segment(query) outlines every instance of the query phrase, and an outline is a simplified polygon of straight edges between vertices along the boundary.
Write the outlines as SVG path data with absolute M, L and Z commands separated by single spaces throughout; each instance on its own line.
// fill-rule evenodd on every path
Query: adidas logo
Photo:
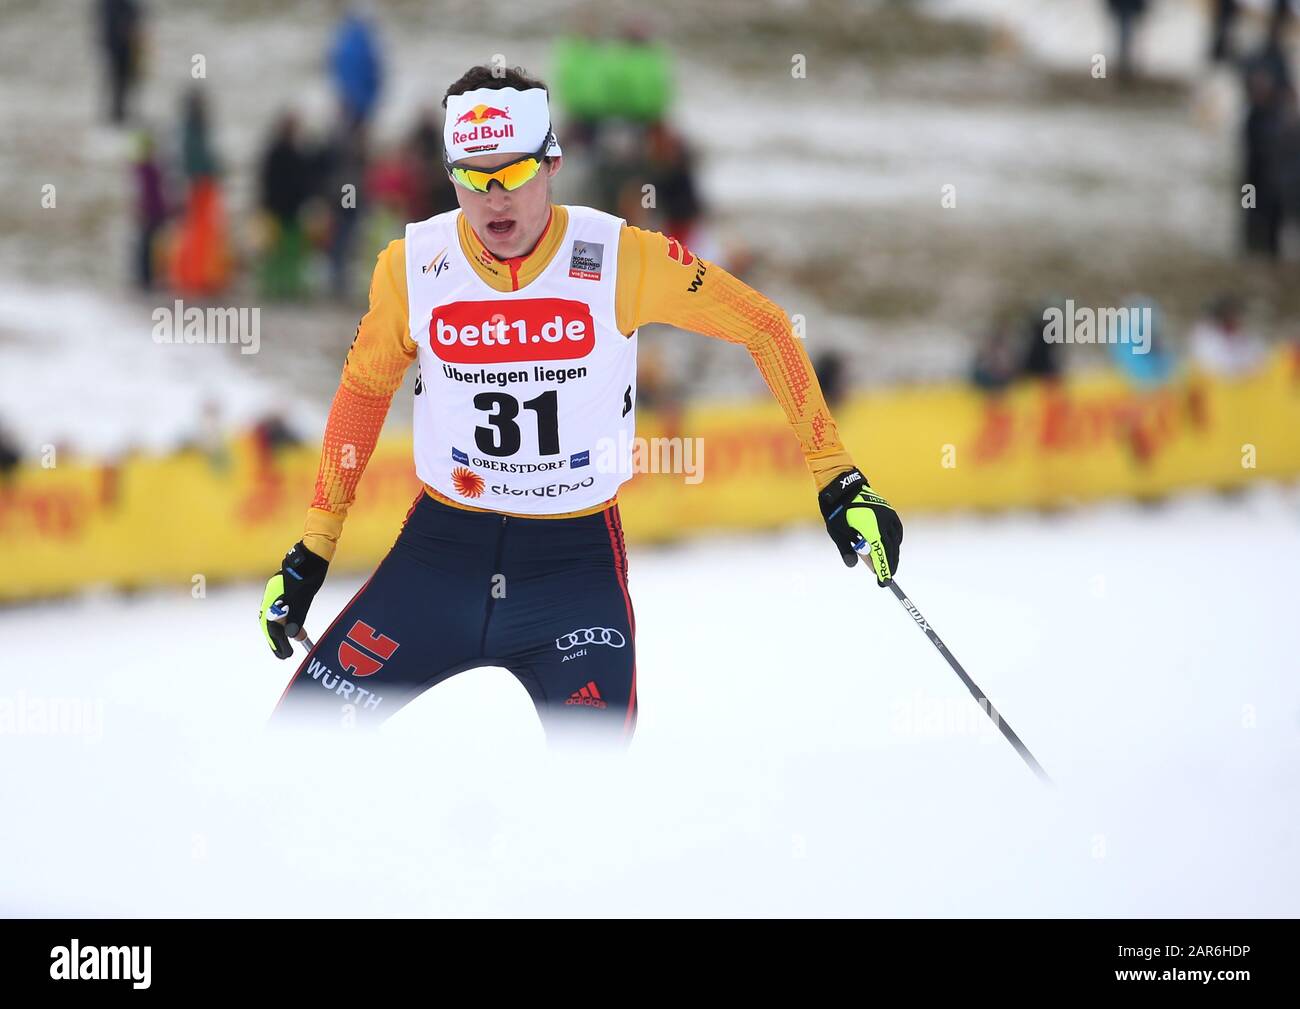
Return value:
M 565 703 L 567 705 L 576 705 L 589 706 L 604 709 L 608 705 L 601 697 L 594 681 L 589 681 L 587 685 L 572 693 Z

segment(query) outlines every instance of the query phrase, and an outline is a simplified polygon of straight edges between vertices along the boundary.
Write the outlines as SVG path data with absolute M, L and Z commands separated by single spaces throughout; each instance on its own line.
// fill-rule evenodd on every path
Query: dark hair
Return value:
M 456 81 L 449 86 L 442 101 L 442 107 L 446 109 L 448 96 L 460 95 L 472 90 L 514 88 L 518 90 L 541 89 L 549 94 L 549 90 L 543 81 L 529 76 L 523 68 L 518 66 L 502 70 L 486 64 L 472 67 Z

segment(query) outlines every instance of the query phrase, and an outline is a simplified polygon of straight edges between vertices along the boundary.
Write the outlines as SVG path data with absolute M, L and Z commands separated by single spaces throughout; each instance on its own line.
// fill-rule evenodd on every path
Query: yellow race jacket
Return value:
M 620 235 L 615 309 L 619 330 L 626 335 L 644 324 L 663 323 L 746 346 L 793 428 L 818 490 L 853 464 L 843 446 L 805 350 L 781 308 L 715 264 L 696 258 L 678 242 L 661 234 L 625 225 Z M 418 352 L 409 328 L 404 239 L 391 242 L 378 256 L 369 291 L 369 308 L 358 326 L 327 421 L 314 497 L 307 515 L 303 541 L 314 553 L 331 560 L 362 473 L 377 442 L 393 395 Z M 486 249 L 462 214 L 457 218 L 461 250 L 485 282 L 498 291 L 522 289 L 543 271 L 558 252 L 569 221 L 566 207 L 553 204 L 547 227 L 531 253 L 502 261 Z M 477 511 L 427 488 L 426 492 L 448 505 Z

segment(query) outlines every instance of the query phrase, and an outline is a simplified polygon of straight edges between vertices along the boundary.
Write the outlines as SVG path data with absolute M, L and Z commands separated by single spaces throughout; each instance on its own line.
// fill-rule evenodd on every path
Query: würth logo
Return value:
M 130 980 L 134 989 L 148 989 L 151 983 L 151 946 L 81 946 L 78 940 L 72 939 L 68 946 L 56 946 L 51 949 L 50 978 L 57 981 L 72 980 Z
M 342 669 L 348 674 L 355 677 L 366 677 L 378 672 L 399 647 L 399 643 L 388 637 L 378 633 L 373 627 L 358 619 L 338 649 L 338 660 Z
M 589 305 L 580 301 L 555 297 L 485 301 L 462 301 L 440 306 L 433 311 L 428 328 L 429 346 L 438 359 L 455 364 L 495 364 L 508 362 L 573 359 L 587 356 L 594 348 L 594 324 Z
M 690 251 L 675 238 L 668 237 L 668 254 L 670 258 L 684 265 L 689 265 L 694 261 L 694 257 Z

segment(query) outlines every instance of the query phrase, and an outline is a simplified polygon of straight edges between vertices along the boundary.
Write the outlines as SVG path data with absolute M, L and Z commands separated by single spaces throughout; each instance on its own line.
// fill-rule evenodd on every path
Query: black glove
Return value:
M 325 580 L 329 562 L 312 552 L 299 540 L 285 556 L 281 569 L 267 583 L 259 616 L 263 632 L 271 649 L 277 658 L 284 659 L 293 655 L 292 640 L 300 636 L 310 603 Z
M 820 492 L 818 500 L 829 534 L 839 549 L 845 564 L 850 567 L 856 566 L 859 551 L 867 553 L 880 586 L 884 586 L 893 576 L 897 569 L 903 530 L 901 520 L 889 503 L 871 488 L 867 480 L 859 470 L 853 469 L 840 475 Z

